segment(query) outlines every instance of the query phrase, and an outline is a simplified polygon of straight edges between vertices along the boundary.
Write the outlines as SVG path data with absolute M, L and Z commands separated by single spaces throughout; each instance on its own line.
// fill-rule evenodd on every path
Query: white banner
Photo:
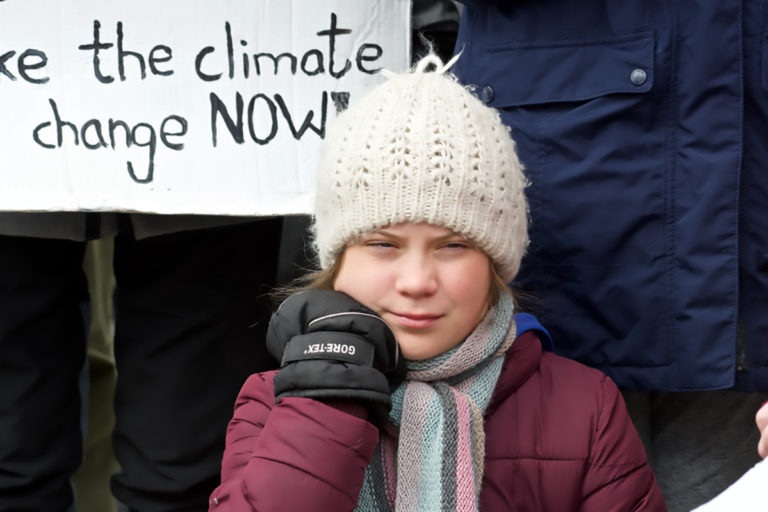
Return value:
M 125 211 L 241 215 L 309 213 L 312 209 L 314 172 L 318 159 L 318 150 L 327 126 L 347 101 L 382 79 L 377 69 L 403 70 L 408 66 L 410 47 L 410 0 L 137 0 L 125 1 L 83 0 L 0 0 L 0 210 L 37 211 Z

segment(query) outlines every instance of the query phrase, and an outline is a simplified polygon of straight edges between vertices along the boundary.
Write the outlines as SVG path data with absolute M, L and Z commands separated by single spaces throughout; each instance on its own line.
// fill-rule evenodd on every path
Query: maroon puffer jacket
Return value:
M 578 511 L 589 512 L 666 511 L 666 506 L 616 386 L 602 373 L 542 350 L 534 330 L 521 335 L 510 348 L 492 400 L 486 412 L 486 462 L 480 509 L 484 511 Z M 241 389 L 228 430 L 222 469 L 222 484 L 211 494 L 210 511 L 353 511 L 366 468 L 378 440 L 378 432 L 369 422 L 309 398 L 285 398 L 275 405 L 272 387 L 274 372 L 252 375 Z

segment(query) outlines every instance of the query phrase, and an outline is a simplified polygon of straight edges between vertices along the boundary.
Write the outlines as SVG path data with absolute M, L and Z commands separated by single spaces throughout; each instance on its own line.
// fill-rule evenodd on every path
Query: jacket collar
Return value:
M 519 336 L 507 351 L 499 378 L 491 400 L 485 414 L 491 414 L 497 405 L 511 394 L 515 393 L 530 377 L 538 369 L 542 356 L 542 343 L 535 330 L 528 330 Z

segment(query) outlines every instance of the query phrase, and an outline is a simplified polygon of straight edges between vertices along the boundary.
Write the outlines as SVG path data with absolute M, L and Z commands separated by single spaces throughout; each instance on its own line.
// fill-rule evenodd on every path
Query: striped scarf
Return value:
M 408 361 L 407 379 L 392 394 L 393 405 L 389 419 L 393 427 L 399 430 L 398 440 L 383 431 L 373 459 L 367 468 L 356 511 L 477 511 L 484 467 L 485 441 L 483 413 L 489 403 L 501 371 L 505 353 L 515 339 L 513 301 L 504 293 L 499 302 L 485 317 L 465 341 L 446 353 L 424 361 Z

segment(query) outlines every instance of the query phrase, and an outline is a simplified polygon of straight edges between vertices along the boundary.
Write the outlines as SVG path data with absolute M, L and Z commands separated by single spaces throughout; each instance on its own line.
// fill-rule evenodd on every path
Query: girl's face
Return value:
M 344 292 L 378 313 L 394 331 L 404 357 L 413 360 L 423 360 L 448 351 L 463 341 L 483 318 L 489 308 L 492 274 L 490 261 L 486 254 L 463 237 L 445 228 L 423 223 L 402 223 L 366 234 L 345 249 L 334 285 L 334 289 Z

